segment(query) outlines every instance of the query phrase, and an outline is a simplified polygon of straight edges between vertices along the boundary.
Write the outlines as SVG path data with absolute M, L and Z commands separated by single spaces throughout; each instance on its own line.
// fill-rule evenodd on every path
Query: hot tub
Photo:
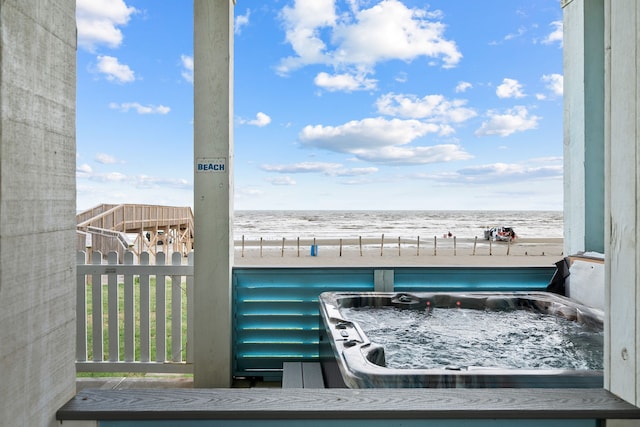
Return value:
M 374 388 L 420 387 L 443 388 L 457 387 L 476 388 L 502 387 L 507 388 L 543 387 L 554 388 L 603 388 L 602 356 L 603 312 L 587 307 L 567 298 L 548 292 L 463 292 L 455 293 L 421 292 L 410 293 L 348 292 L 327 292 L 319 296 L 321 319 L 320 354 L 325 381 L 329 387 Z M 400 351 L 406 359 L 398 365 L 391 364 L 391 347 L 403 347 Z M 475 356 L 476 349 L 491 349 L 493 355 Z M 590 361 L 573 360 L 574 353 L 585 354 Z M 387 337 L 371 339 L 365 332 L 368 327 L 372 336 L 381 334 Z M 456 331 L 449 331 L 449 326 L 459 328 L 459 321 L 469 322 Z M 467 355 L 453 360 L 459 350 Z M 407 366 L 406 355 L 415 364 Z M 501 359 L 510 354 L 506 363 Z M 515 332 L 510 326 L 519 326 Z M 503 348 L 502 344 L 516 346 Z M 364 316 L 365 321 L 354 319 Z

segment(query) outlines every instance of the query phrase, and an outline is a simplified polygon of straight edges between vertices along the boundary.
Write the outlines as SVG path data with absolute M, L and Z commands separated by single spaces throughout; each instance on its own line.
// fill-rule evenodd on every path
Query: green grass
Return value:
M 149 281 L 150 321 L 150 351 L 149 360 L 156 361 L 156 279 L 152 276 Z M 165 282 L 166 318 L 165 324 L 166 332 L 166 360 L 171 360 L 171 351 L 173 342 L 171 332 L 171 325 L 172 313 L 171 306 L 172 300 L 171 281 L 168 277 Z M 140 360 L 140 282 L 138 277 L 134 279 L 134 288 L 135 358 L 136 362 Z M 124 283 L 118 283 L 119 355 L 119 360 L 124 360 L 125 355 L 124 300 Z M 90 282 L 86 285 L 87 305 L 87 360 L 93 360 L 93 326 L 92 287 Z M 109 356 L 108 345 L 109 324 L 108 319 L 108 285 L 102 285 L 102 306 L 103 316 L 102 320 L 103 330 L 103 359 L 107 361 Z M 180 344 L 182 351 L 182 360 L 186 360 L 187 326 L 187 306 L 186 283 L 182 281 L 181 286 L 182 326 L 182 339 Z

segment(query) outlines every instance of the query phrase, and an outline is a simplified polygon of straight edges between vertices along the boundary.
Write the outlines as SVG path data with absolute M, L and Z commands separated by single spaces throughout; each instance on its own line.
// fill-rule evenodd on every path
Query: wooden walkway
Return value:
M 138 256 L 142 252 L 149 252 L 155 255 L 158 251 L 169 252 L 180 252 L 186 255 L 193 249 L 194 231 L 194 224 L 193 213 L 190 207 L 178 207 L 151 205 L 125 204 L 116 205 L 102 204 L 93 208 L 77 214 L 77 250 L 99 251 L 104 254 L 114 251 L 118 252 L 121 261 L 125 251 L 129 250 Z

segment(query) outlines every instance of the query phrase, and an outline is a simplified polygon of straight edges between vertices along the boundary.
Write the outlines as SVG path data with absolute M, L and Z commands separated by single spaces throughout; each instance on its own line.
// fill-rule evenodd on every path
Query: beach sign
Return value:
M 226 173 L 226 157 L 220 157 L 218 158 L 197 158 L 195 167 L 196 173 Z

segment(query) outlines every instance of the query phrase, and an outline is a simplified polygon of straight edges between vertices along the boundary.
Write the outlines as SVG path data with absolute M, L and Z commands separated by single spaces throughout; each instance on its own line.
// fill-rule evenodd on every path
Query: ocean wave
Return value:
M 383 233 L 390 238 L 419 236 L 426 238 L 440 237 L 450 232 L 454 235 L 463 238 L 483 237 L 485 229 L 495 226 L 509 226 L 514 228 L 518 236 L 529 238 L 563 238 L 563 213 L 559 211 L 236 211 L 234 217 L 234 238 L 239 239 L 243 236 L 250 238 L 281 239 L 316 237 L 325 238 L 380 237 Z

